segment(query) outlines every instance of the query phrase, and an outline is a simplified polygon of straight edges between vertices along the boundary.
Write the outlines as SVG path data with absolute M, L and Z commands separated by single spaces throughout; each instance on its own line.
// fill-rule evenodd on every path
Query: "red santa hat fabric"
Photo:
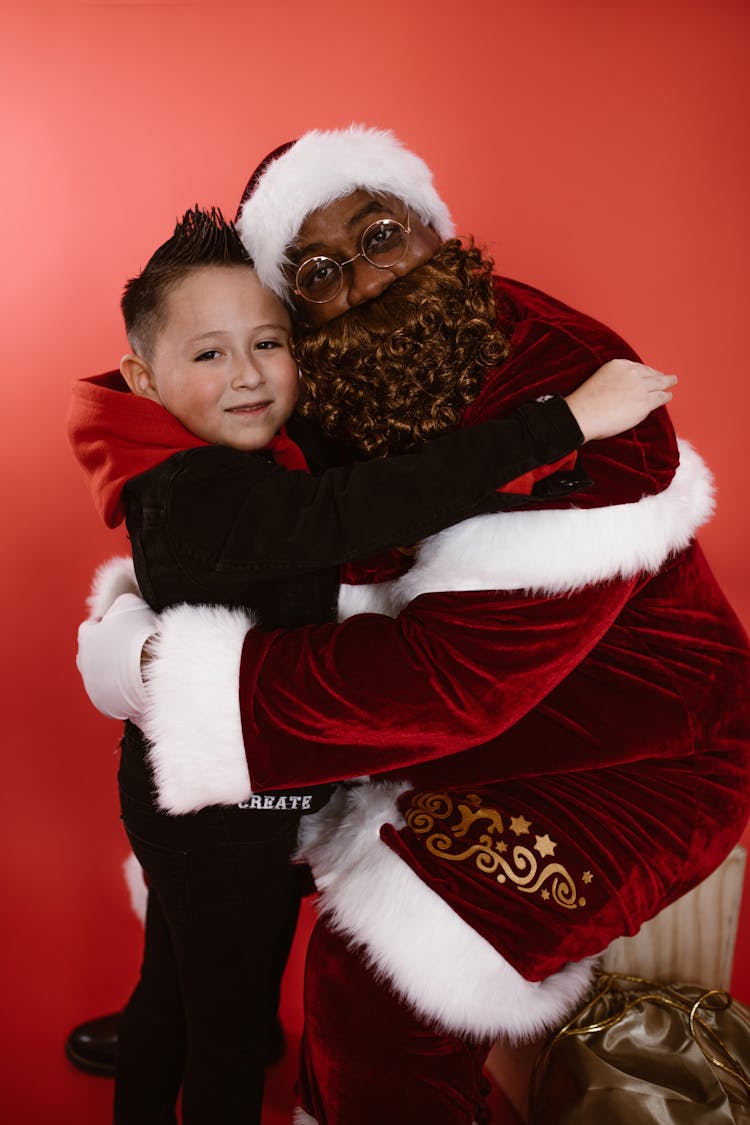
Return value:
M 393 133 L 355 124 L 346 129 L 325 131 L 312 130 L 296 141 L 280 146 L 261 163 L 249 180 L 238 214 L 236 224 L 244 244 L 253 261 L 259 279 L 283 299 L 289 300 L 289 290 L 284 275 L 288 251 L 308 215 L 358 189 L 388 193 L 404 201 L 422 221 L 433 226 L 442 239 L 452 237 L 455 230 L 448 208 L 435 190 L 431 171 L 422 159 L 404 147 Z

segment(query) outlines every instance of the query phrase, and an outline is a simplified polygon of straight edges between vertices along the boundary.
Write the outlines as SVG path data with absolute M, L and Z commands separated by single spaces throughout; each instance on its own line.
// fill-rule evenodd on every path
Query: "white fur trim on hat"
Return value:
M 559 1025 L 589 988 L 593 974 L 594 960 L 573 963 L 539 983 L 526 980 L 380 839 L 380 827 L 388 822 L 399 830 L 405 823 L 395 801 L 408 785 L 378 782 L 339 790 L 321 812 L 302 819 L 299 854 L 310 863 L 320 895 L 319 908 L 332 927 L 363 947 L 368 962 L 420 1016 L 448 1033 L 492 1039 L 502 1036 L 514 1041 L 527 1040 Z
M 534 595 L 557 596 L 617 578 L 629 578 L 641 572 L 656 573 L 670 556 L 688 547 L 696 532 L 714 513 L 713 477 L 699 454 L 686 441 L 679 441 L 680 464 L 668 488 L 632 503 L 585 509 L 548 509 L 498 513 L 475 517 L 429 537 L 420 546 L 413 567 L 399 579 L 374 585 L 340 586 L 339 617 L 341 621 L 357 613 L 374 612 L 396 617 L 404 606 L 422 594 L 446 591 L 522 590 Z
M 154 658 L 146 667 L 144 674 L 148 704 L 139 725 L 152 744 L 148 756 L 153 769 L 159 807 L 173 814 L 189 813 L 209 805 L 233 805 L 249 799 L 251 788 L 244 750 L 238 695 L 241 654 L 245 635 L 256 621 L 243 611 L 204 606 L 179 606 L 168 609 L 161 615 L 159 633 L 151 644 Z
M 442 239 L 453 237 L 454 227 L 447 207 L 435 190 L 431 171 L 422 159 L 404 147 L 391 132 L 353 125 L 347 129 L 327 131 L 314 130 L 304 135 L 264 171 L 254 192 L 245 202 L 237 222 L 237 227 L 260 280 L 284 300 L 290 297 L 283 270 L 288 263 L 287 252 L 308 215 L 358 189 L 386 192 L 405 202 L 425 224 L 432 225 Z

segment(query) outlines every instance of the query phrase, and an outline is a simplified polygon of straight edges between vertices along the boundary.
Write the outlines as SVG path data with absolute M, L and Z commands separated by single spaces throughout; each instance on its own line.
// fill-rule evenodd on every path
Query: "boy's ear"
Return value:
M 157 403 L 161 403 L 151 369 L 146 361 L 140 356 L 133 354 L 127 354 L 120 360 L 120 371 L 132 393 L 139 396 L 149 398 Z

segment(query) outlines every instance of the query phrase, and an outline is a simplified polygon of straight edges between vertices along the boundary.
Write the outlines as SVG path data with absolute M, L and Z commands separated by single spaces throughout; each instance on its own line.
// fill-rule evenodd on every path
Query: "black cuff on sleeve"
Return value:
M 522 405 L 517 411 L 532 438 L 535 448 L 542 463 L 551 464 L 578 448 L 584 441 L 583 435 L 573 414 L 569 408 L 565 399 L 557 395 L 549 395 Z

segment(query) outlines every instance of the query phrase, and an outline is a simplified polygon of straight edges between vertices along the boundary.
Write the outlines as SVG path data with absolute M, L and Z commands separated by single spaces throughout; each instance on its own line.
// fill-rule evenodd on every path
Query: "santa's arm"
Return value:
M 375 614 L 356 616 L 343 623 L 267 633 L 246 630 L 242 619 L 223 610 L 180 607 L 163 614 L 154 658 L 147 671 L 149 703 L 142 725 L 150 740 L 160 804 L 172 812 L 187 812 L 211 802 L 240 802 L 253 790 L 317 782 L 384 771 L 442 757 L 495 738 L 526 714 L 582 660 L 614 620 L 632 590 L 632 579 L 603 584 L 567 597 L 536 598 L 488 593 L 431 595 L 412 604 L 395 620 Z
M 244 800 L 252 780 L 258 788 L 287 786 L 392 769 L 445 756 L 496 737 L 528 713 L 576 668 L 611 626 L 644 574 L 656 573 L 670 555 L 685 548 L 712 510 L 711 478 L 700 459 L 685 446 L 680 468 L 669 488 L 635 502 L 596 509 L 531 512 L 479 517 L 430 540 L 397 591 L 407 604 L 396 620 L 369 613 L 340 623 L 267 633 L 246 630 L 245 621 L 222 610 L 178 607 L 163 614 L 155 657 L 148 669 L 149 706 L 142 726 L 150 740 L 161 804 L 181 813 L 206 803 Z M 464 592 L 441 593 L 441 571 L 461 580 Z

